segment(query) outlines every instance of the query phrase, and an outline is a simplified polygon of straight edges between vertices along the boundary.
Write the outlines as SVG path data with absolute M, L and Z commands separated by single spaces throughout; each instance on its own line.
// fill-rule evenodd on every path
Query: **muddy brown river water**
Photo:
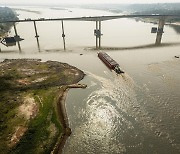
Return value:
M 109 55 L 119 63 L 121 67 L 126 73 L 118 76 L 107 68 L 97 57 L 97 52 L 87 49 L 95 45 L 95 40 L 93 33 L 95 26 L 95 22 L 75 22 L 69 21 L 64 23 L 67 45 L 67 51 L 63 51 L 63 45 L 61 35 L 61 22 L 37 23 L 38 31 L 40 38 L 40 51 L 39 53 L 34 35 L 33 23 L 22 23 L 17 25 L 18 33 L 25 39 L 21 44 L 23 52 L 19 53 L 17 47 L 8 48 L 1 46 L 0 60 L 7 58 L 40 58 L 44 61 L 49 60 L 54 60 L 68 63 L 75 66 L 84 71 L 88 75 L 80 82 L 88 85 L 87 89 L 73 89 L 69 91 L 67 98 L 66 104 L 69 121 L 72 134 L 68 139 L 63 150 L 63 154 L 83 154 L 87 153 L 92 154 L 98 153 L 103 154 L 113 154 L 126 153 L 139 154 L 141 153 L 176 154 L 180 153 L 180 59 L 173 56 L 180 56 L 180 36 L 172 27 L 166 26 L 162 41 L 170 46 L 139 48 L 133 49 L 132 46 L 143 46 L 155 43 L 155 35 L 150 33 L 150 30 L 153 25 L 148 23 L 138 22 L 132 19 L 118 19 L 120 20 L 104 21 L 102 24 L 102 45 L 109 47 L 126 47 L 126 49 L 117 50 L 113 51 L 109 50 L 105 50 Z M 17 11 L 22 19 L 29 17 L 33 18 L 48 17 L 82 16 L 105 15 L 110 15 L 113 13 L 94 10 L 71 8 L 64 10 L 53 10 L 49 8 L 28 7 L 27 9 L 40 11 L 40 14 L 22 11 Z

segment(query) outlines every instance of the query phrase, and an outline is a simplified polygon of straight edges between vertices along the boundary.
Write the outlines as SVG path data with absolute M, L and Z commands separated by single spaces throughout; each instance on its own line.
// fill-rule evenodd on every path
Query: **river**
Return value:
M 150 33 L 151 27 L 157 26 L 149 23 L 137 22 L 133 19 L 118 19 L 102 22 L 102 46 L 111 47 L 118 47 L 120 50 L 105 50 L 109 55 L 119 63 L 121 67 L 126 73 L 118 76 L 107 68 L 97 57 L 97 51 L 90 50 L 89 47 L 95 47 L 95 37 L 92 35 L 95 28 L 95 22 L 68 21 L 64 22 L 65 28 L 67 50 L 63 51 L 63 44 L 61 36 L 61 22 L 37 22 L 39 38 L 40 50 L 38 49 L 33 28 L 33 23 L 21 23 L 17 25 L 17 30 L 20 36 L 25 39 L 21 44 L 22 52 L 19 52 L 18 47 L 7 47 L 1 46 L 0 60 L 2 61 L 7 58 L 39 58 L 44 61 L 49 60 L 54 60 L 68 63 L 77 67 L 85 72 L 87 76 L 80 82 L 88 85 L 87 89 L 73 89 L 69 91 L 66 103 L 67 111 L 71 130 L 73 134 L 69 137 L 63 150 L 63 154 L 86 154 L 93 154 L 97 153 L 102 154 L 109 154 L 130 153 L 134 154 L 144 153 L 173 154 L 180 153 L 180 97 L 179 93 L 180 89 L 180 60 L 173 56 L 180 56 L 180 35 L 171 27 L 165 26 L 162 42 L 165 43 L 163 47 L 147 47 L 155 42 L 156 35 Z M 68 17 L 90 16 L 101 15 L 113 15 L 113 13 L 102 11 L 78 8 L 68 8 L 64 10 L 45 7 L 23 7 L 26 9 L 40 12 L 31 12 L 23 10 L 17 11 L 21 19 L 28 18 L 45 18 Z M 10 35 L 14 35 L 13 29 Z

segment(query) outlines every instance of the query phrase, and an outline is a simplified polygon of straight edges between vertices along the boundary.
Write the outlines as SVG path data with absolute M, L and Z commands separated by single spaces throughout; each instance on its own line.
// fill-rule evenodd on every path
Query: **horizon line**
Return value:
M 95 5 L 99 4 L 104 5 L 110 4 L 113 5 L 111 4 L 122 5 L 127 5 L 142 4 L 180 4 L 180 2 L 152 2 L 146 3 L 148 2 L 144 3 L 117 3 L 119 2 L 115 3 L 108 3 L 110 2 L 106 3 L 100 3 L 102 2 L 93 3 L 60 3 L 62 2 L 56 3 L 20 3 L 22 2 L 18 3 L 8 2 L 6 3 L 0 2 L 1 5 Z

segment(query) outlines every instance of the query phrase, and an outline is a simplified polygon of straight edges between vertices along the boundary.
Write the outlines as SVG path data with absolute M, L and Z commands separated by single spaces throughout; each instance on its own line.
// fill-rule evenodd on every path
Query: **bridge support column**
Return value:
M 101 34 L 102 36 L 101 31 L 101 21 L 99 21 L 99 33 L 100 31 L 99 40 L 99 49 L 101 49 Z
M 101 21 L 96 21 L 96 29 L 94 30 L 94 34 L 96 37 L 96 49 L 100 49 L 101 47 L 101 34 L 102 36 L 101 31 Z
M 96 33 L 95 37 L 96 35 L 96 49 L 98 49 L 98 37 Z M 98 30 L 98 21 L 96 21 L 96 30 Z
M 39 36 L 37 30 L 36 22 L 34 21 L 33 20 L 35 32 L 35 36 L 37 41 L 37 44 L 39 52 L 40 52 L 40 47 L 39 40 Z
M 2 50 L 1 49 L 1 45 L 0 48 L 0 53 Z M 1 42 L 1 37 L 0 40 Z
M 165 33 L 163 31 L 165 23 L 165 18 L 163 17 L 162 16 L 159 20 L 158 30 L 157 33 L 155 45 L 160 45 L 161 43 L 162 38 L 162 34 Z
M 62 25 L 62 32 L 63 44 L 64 50 L 66 50 L 65 38 L 64 25 L 63 20 L 61 21 Z
M 20 36 L 18 35 L 15 23 L 14 24 L 15 37 L 16 37 Z M 19 50 L 19 52 L 23 51 L 21 49 L 20 43 L 21 42 L 17 41 Z

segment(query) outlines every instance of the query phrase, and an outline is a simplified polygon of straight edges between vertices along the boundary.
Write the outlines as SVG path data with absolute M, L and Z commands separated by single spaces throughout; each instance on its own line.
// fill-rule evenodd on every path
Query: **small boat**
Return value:
M 99 52 L 98 55 L 99 59 L 100 59 L 105 63 L 108 68 L 113 70 L 118 74 L 124 73 L 120 68 L 118 63 L 110 57 L 107 53 L 103 52 Z

